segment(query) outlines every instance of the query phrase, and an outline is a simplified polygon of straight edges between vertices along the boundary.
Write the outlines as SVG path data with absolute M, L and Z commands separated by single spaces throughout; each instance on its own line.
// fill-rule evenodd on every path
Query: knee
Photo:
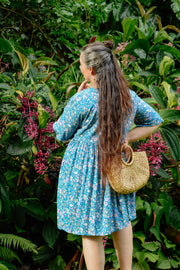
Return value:
M 102 242 L 102 238 L 104 237 L 100 236 L 91 236 L 83 235 L 82 237 L 82 241 L 88 243 L 88 242 L 91 243 L 96 242 L 94 243 L 101 242 Z

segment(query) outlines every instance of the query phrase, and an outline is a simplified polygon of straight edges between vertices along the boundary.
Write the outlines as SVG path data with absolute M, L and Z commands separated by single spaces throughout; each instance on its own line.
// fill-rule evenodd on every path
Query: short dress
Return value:
M 124 195 L 116 193 L 110 186 L 107 180 L 105 188 L 102 183 L 100 170 L 98 164 L 98 136 L 97 132 L 98 124 L 98 102 L 99 94 L 98 89 L 93 88 L 89 88 L 75 94 L 70 100 L 61 116 L 53 126 L 57 140 L 62 141 L 70 140 L 65 152 L 61 165 L 58 182 L 57 201 L 57 224 L 58 228 L 72 234 L 81 235 L 102 236 L 111 234 L 112 232 L 120 230 L 128 226 L 130 222 L 136 218 L 135 197 L 135 193 Z M 137 126 L 155 126 L 163 121 L 159 115 L 152 107 L 147 104 L 133 91 L 129 90 L 132 98 L 133 110 L 125 124 L 125 130 L 124 139 L 134 122 Z

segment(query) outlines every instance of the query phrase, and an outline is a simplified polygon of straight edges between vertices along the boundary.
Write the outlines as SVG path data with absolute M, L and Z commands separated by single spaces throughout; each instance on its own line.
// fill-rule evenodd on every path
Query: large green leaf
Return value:
M 145 10 L 141 4 L 138 0 L 136 0 L 136 3 L 140 11 L 141 15 L 141 17 L 144 17 L 145 13 L 146 13 Z
M 34 215 L 37 219 L 42 220 L 44 220 L 45 217 L 45 215 L 46 217 L 44 208 L 39 199 L 33 198 L 27 198 L 23 200 L 15 201 L 15 202 L 17 206 L 20 206 L 26 209 L 27 211 L 28 209 L 28 213 L 34 217 Z
M 135 27 L 136 31 L 137 29 L 138 34 L 138 38 L 141 39 L 145 39 L 146 37 L 145 33 L 136 26 Z
M 21 65 L 23 69 L 23 74 L 26 74 L 29 70 L 29 59 L 24 55 L 20 52 L 15 50 L 15 51 L 17 54 L 19 58 Z
M 178 162 L 180 157 L 180 149 L 179 140 L 175 132 L 170 128 L 165 126 L 161 126 L 160 129 L 161 134 L 164 139 L 169 147 L 171 154 L 173 158 L 176 162 Z
M 168 77 L 176 78 L 180 77 L 180 69 L 177 69 L 177 70 L 168 75 Z
M 0 263 L 0 269 L 3 270 L 9 270 L 9 268 L 4 265 L 5 264 Z
M 162 89 L 158 87 L 153 85 L 150 85 L 149 88 L 149 90 L 152 96 L 161 107 L 165 108 L 166 106 L 165 102 L 164 101 L 164 95 L 162 90 L 160 90 Z
M 180 111 L 178 110 L 162 109 L 159 111 L 160 116 L 164 119 L 162 120 L 169 121 L 176 121 L 180 120 Z
M 168 34 L 164 29 L 160 29 L 162 30 L 158 31 L 156 36 L 154 40 L 154 43 L 160 43 L 164 40 L 168 40 L 171 41 L 171 38 Z
M 49 116 L 49 114 L 39 103 L 38 105 L 38 120 L 40 128 L 44 128 L 46 127 Z
M 49 263 L 49 270 L 58 270 L 56 269 L 60 270 L 64 270 L 66 266 L 66 264 L 64 260 L 61 255 L 58 255 L 54 260 Z
M 42 234 L 45 240 L 51 248 L 52 248 L 56 241 L 58 234 L 58 232 L 56 224 L 54 223 L 50 220 L 46 221 L 43 227 Z
M 121 53 L 125 54 L 133 52 L 136 49 L 142 49 L 146 52 L 148 52 L 150 47 L 150 43 L 145 39 L 137 39 L 133 41 L 126 46 L 124 51 Z
M 53 107 L 53 111 L 56 111 L 58 103 L 57 99 L 56 98 L 52 92 L 53 91 L 49 90 L 49 97 L 51 101 L 51 103 Z
M 81 242 L 81 236 L 80 235 L 76 235 L 74 234 L 68 233 L 67 237 L 67 241 L 73 242 L 76 241 L 80 244 Z
M 167 52 L 171 54 L 180 61 L 180 51 L 177 49 L 173 47 L 166 45 L 156 44 L 158 45 L 153 45 L 150 49 L 149 51 L 151 52 L 158 51 L 162 51 Z
M 130 81 L 130 83 L 133 87 L 133 85 L 139 87 L 137 88 L 142 89 L 146 92 L 148 92 L 148 87 L 144 84 L 140 83 L 136 81 Z
M 2 89 L 11 90 L 11 86 L 9 84 L 5 83 L 0 83 L 0 89 Z
M 13 143 L 8 146 L 7 153 L 14 156 L 22 155 L 31 151 L 33 145 L 33 141 L 26 141 L 24 142 L 22 141 L 18 138 L 16 138 Z
M 171 89 L 171 85 L 165 81 L 164 81 L 161 83 L 164 88 L 168 99 L 168 104 L 166 105 L 170 108 L 171 108 L 178 105 L 178 99 L 175 92 Z
M 58 65 L 55 61 L 48 57 L 41 57 L 36 60 L 34 60 L 32 61 L 33 65 L 34 66 L 47 65 L 58 66 Z
M 169 215 L 170 224 L 177 230 L 180 231 L 180 212 L 178 208 L 174 205 L 173 204 L 170 208 Z
M 125 1 L 120 1 L 122 2 L 118 2 L 117 6 L 116 4 L 113 4 L 113 16 L 116 22 L 118 22 L 120 19 L 123 6 L 124 2 Z
M 123 41 L 127 41 L 131 35 L 135 28 L 136 20 L 129 17 L 128 17 L 122 21 L 123 33 L 124 31 L 123 37 Z
M 0 51 L 1 53 L 12 52 L 13 50 L 13 48 L 9 41 L 6 40 L 2 38 L 0 38 Z
M 2 206 L 2 211 L 3 209 L 6 216 L 7 216 L 10 221 L 11 215 L 11 207 L 9 195 L 9 188 L 6 180 L 3 174 L 3 172 L 1 172 L 0 189 L 0 195 Z
M 3 268 L 1 268 L 1 264 L 2 265 L 6 266 L 8 270 L 17 270 L 16 266 L 9 262 L 1 261 L 0 262 L 0 269 L 3 270 Z
M 144 232 L 138 231 L 134 233 L 133 236 L 134 238 L 138 238 L 143 244 L 146 238 L 146 236 L 142 233 Z
M 180 1 L 178 0 L 172 0 L 171 3 L 171 7 L 174 12 L 179 20 L 180 20 Z
M 175 63 L 173 59 L 167 56 L 164 56 L 164 57 L 159 66 L 159 74 L 162 76 L 164 76 L 168 74 L 173 67 L 174 67 Z
M 171 265 L 174 269 L 178 269 L 178 266 L 180 266 L 180 261 L 177 257 L 177 261 L 175 261 L 175 260 L 171 258 L 171 262 L 170 260 Z M 180 17 L 179 18 L 180 20 Z
M 155 226 L 150 229 L 153 234 L 155 235 L 157 240 L 160 241 L 161 241 L 160 232 L 159 228 L 161 223 L 161 218 L 163 214 L 164 210 L 163 207 L 156 202 L 152 202 L 151 205 L 152 211 L 153 209 L 156 215 Z
M 47 245 L 45 246 L 40 246 L 38 250 L 38 254 L 36 254 L 32 256 L 34 261 L 40 264 L 42 264 L 46 262 L 46 263 L 51 260 L 54 255 L 54 250 Z
M 157 175 L 158 175 L 165 179 L 170 179 L 170 176 L 164 169 L 160 168 L 156 171 Z
M 143 254 L 144 260 L 147 259 L 149 259 L 147 260 L 153 263 L 155 263 L 159 258 L 160 257 L 156 254 L 154 254 L 151 252 L 143 251 Z
M 162 242 L 159 228 L 158 228 L 154 226 L 155 227 L 151 227 L 150 230 L 150 231 L 155 237 L 159 242 Z
M 50 89 L 49 88 L 46 84 L 36 84 L 36 94 L 38 98 L 38 102 L 43 104 L 44 105 L 48 106 L 49 104 L 50 99 L 49 94 Z
M 159 198 L 158 200 L 163 207 L 163 211 L 166 218 L 167 225 L 168 223 L 169 225 L 169 209 L 172 203 L 171 202 L 171 196 L 169 201 L 168 197 L 165 198 Z
M 142 243 L 142 246 L 146 249 L 153 252 L 156 251 L 156 250 L 161 248 L 161 244 L 160 243 L 156 241 L 157 242 L 154 241 L 152 242 L 148 242 Z
M 142 49 L 135 49 L 134 51 L 136 54 L 138 58 L 142 59 L 146 59 L 147 55 L 145 51 Z
M 49 205 L 48 209 L 46 210 L 46 214 L 47 218 L 49 218 L 53 221 L 57 220 L 56 219 L 56 217 L 57 213 L 56 215 L 57 209 L 57 207 L 56 202 L 53 202 L 53 203 Z
M 155 77 L 159 75 L 158 74 L 150 72 L 151 71 L 143 71 L 138 73 L 135 75 L 140 76 L 151 77 L 151 76 Z
M 157 266 L 155 266 L 159 269 L 171 269 L 171 267 L 170 260 L 168 259 L 162 259 L 157 262 Z
M 142 262 L 144 261 L 140 262 L 137 262 L 133 264 L 132 269 L 133 270 L 150 270 L 150 268 L 147 262 L 146 261 Z

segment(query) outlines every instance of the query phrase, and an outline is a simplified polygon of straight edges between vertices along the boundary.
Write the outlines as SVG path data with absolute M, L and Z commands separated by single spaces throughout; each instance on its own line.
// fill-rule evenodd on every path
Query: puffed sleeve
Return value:
M 81 93 L 77 93 L 72 97 L 66 106 L 60 118 L 53 124 L 53 128 L 56 134 L 56 139 L 63 142 L 64 141 L 66 141 L 72 138 L 74 134 L 80 125 L 83 117 L 84 112 L 83 109 L 83 96 Z
M 159 124 L 163 122 L 163 120 L 157 112 L 149 105 L 145 102 L 134 92 L 133 95 L 134 95 L 133 99 L 134 103 L 135 115 L 134 122 L 136 126 L 154 126 Z

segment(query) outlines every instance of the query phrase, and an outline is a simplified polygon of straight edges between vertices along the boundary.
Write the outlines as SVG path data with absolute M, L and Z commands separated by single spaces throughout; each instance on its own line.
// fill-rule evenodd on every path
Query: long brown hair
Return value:
M 128 114 L 132 111 L 131 103 L 131 99 L 126 79 L 125 78 L 116 59 L 111 50 L 114 46 L 113 42 L 109 41 L 103 43 L 96 41 L 98 42 L 91 43 L 83 47 L 82 52 L 84 61 L 87 67 L 88 68 L 93 67 L 96 74 L 97 81 L 96 81 L 99 91 L 99 120 L 98 127 L 99 141 L 100 163 L 103 179 L 107 174 L 108 170 L 110 169 L 112 157 L 118 154 L 121 159 L 121 150 L 122 142 L 124 131 L 124 123 Z

